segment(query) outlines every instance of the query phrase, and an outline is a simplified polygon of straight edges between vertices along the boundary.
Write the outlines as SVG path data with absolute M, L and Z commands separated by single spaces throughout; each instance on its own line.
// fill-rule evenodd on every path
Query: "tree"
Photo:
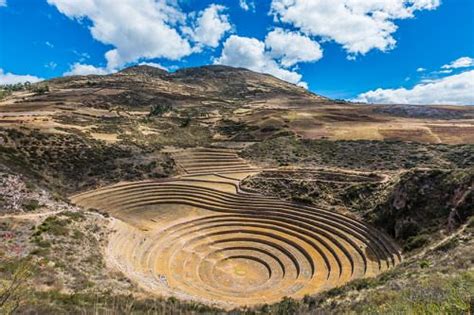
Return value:
M 164 114 L 172 110 L 172 108 L 171 104 L 167 103 L 163 103 L 165 104 L 160 104 L 152 105 L 149 112 L 148 117 L 162 117 L 163 115 Z
M 47 85 L 38 85 L 40 86 L 36 86 L 31 90 L 37 95 L 43 95 L 49 92 L 49 86 Z
M 21 262 L 11 277 L 11 279 L 0 283 L 0 314 L 11 314 L 15 312 L 20 306 L 22 302 L 28 293 L 28 280 L 31 276 L 32 272 L 32 266 L 30 261 Z

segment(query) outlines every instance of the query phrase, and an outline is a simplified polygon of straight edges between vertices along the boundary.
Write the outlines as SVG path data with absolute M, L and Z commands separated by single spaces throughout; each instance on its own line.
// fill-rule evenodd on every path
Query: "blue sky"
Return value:
M 147 63 L 159 65 L 171 71 L 180 68 L 217 63 L 246 67 L 256 71 L 266 72 L 296 84 L 308 87 L 311 91 L 334 98 L 355 99 L 366 102 L 474 104 L 474 0 L 270 0 L 226 0 L 0 0 L 0 83 L 49 78 L 73 74 L 110 73 L 132 64 Z

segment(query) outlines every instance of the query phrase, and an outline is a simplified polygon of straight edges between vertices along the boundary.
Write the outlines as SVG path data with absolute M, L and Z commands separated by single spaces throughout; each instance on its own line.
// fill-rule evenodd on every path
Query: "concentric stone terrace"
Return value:
M 239 188 L 238 179 L 215 174 L 162 180 L 119 184 L 73 197 L 73 201 L 85 207 L 103 209 L 119 219 L 114 223 L 116 232 L 111 237 L 107 253 L 109 261 L 144 288 L 155 293 L 227 306 L 246 305 L 274 302 L 285 296 L 301 297 L 340 285 L 353 279 L 375 275 L 396 265 L 401 259 L 399 249 L 385 235 L 358 221 L 342 215 L 322 209 L 307 207 L 243 191 Z M 250 169 L 244 168 L 234 177 L 242 176 Z
M 182 167 L 187 174 L 196 175 L 202 174 L 217 173 L 223 174 L 228 173 L 252 172 L 257 170 L 254 167 L 250 166 L 246 161 L 239 157 L 234 150 L 226 149 L 193 149 L 179 152 L 174 154 L 174 157 L 178 165 Z

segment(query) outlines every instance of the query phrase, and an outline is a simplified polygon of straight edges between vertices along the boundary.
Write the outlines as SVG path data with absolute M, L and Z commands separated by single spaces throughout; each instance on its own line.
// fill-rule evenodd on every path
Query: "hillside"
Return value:
M 212 65 L 169 72 L 148 66 L 134 66 L 110 75 L 71 76 L 7 88 L 0 99 L 0 237 L 4 240 L 0 245 L 0 313 L 43 314 L 98 313 L 151 314 L 157 313 L 256 314 L 373 313 L 470 313 L 474 288 L 473 197 L 474 173 L 474 108 L 457 106 L 365 105 L 329 99 L 273 77 L 239 68 Z
M 224 106 L 239 105 L 246 103 L 256 103 L 260 101 L 279 100 L 276 105 L 291 106 L 292 100 L 302 99 L 306 102 L 318 103 L 328 101 L 325 99 L 308 92 L 304 89 L 280 80 L 268 75 L 256 73 L 245 69 L 225 66 L 209 66 L 194 68 L 185 68 L 172 73 L 149 66 L 134 66 L 111 75 L 105 76 L 70 77 L 52 80 L 46 83 L 57 89 L 64 89 L 71 88 L 78 89 L 89 88 L 100 89 L 98 93 L 91 93 L 79 95 L 89 100 L 90 104 L 100 108 L 108 107 L 110 101 L 119 106 L 125 106 L 129 109 L 138 109 L 161 103 L 170 104 L 174 106 L 197 106 L 207 104 L 212 104 Z
M 0 117 L 2 126 L 8 127 L 23 124 L 51 132 L 88 132 L 95 138 L 112 141 L 117 138 L 128 137 L 127 133 L 136 134 L 146 139 L 147 133 L 162 131 L 164 123 L 156 116 L 154 122 L 144 120 L 149 114 L 171 118 L 177 123 L 192 118 L 196 124 L 206 129 L 209 140 L 259 141 L 277 134 L 291 134 L 307 139 L 351 140 L 392 140 L 455 144 L 474 143 L 473 107 L 451 106 L 411 106 L 407 105 L 371 106 L 335 101 L 316 95 L 296 86 L 270 76 L 243 69 L 220 66 L 213 66 L 184 69 L 171 73 L 147 66 L 135 66 L 112 75 L 98 76 L 79 76 L 54 79 L 40 83 L 35 86 L 48 86 L 49 93 L 39 95 L 26 90 L 16 92 L 0 101 Z

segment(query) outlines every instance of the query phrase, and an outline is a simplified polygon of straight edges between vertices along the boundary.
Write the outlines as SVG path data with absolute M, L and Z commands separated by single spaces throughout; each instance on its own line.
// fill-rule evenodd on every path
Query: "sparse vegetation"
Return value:
M 164 299 L 138 299 L 130 295 L 112 295 L 100 292 L 92 293 L 76 293 L 68 294 L 55 290 L 44 292 L 35 292 L 30 298 L 28 303 L 19 309 L 20 312 L 28 313 L 32 311 L 44 314 L 89 314 L 96 313 L 101 314 L 105 313 L 110 314 L 131 314 L 135 315 L 148 314 L 188 314 L 192 313 L 203 314 L 222 314 L 223 310 L 201 304 L 190 302 L 182 302 L 174 298 Z
M 40 84 L 41 85 L 34 85 L 31 89 L 31 91 L 37 95 L 43 95 L 49 92 L 49 87 L 48 85 L 44 85 Z
M 32 234 L 35 237 L 40 236 L 43 234 L 50 234 L 54 236 L 65 236 L 69 234 L 68 226 L 71 221 L 68 219 L 61 219 L 56 216 L 50 216 L 41 224 L 37 227 L 36 232 Z
M 295 170 L 293 171 L 278 172 L 264 171 L 257 175 L 245 179 L 242 183 L 243 187 L 256 190 L 270 196 L 277 196 L 283 199 L 314 205 L 341 208 L 347 208 L 357 213 L 361 214 L 366 212 L 376 206 L 385 196 L 388 192 L 387 187 L 391 182 L 381 182 L 381 178 L 374 174 L 370 175 L 359 175 L 347 172 L 315 171 L 310 172 L 303 170 Z
M 28 82 L 12 84 L 0 85 L 0 90 L 12 92 L 17 91 L 21 91 L 30 89 L 32 85 L 31 83 L 27 81 Z
M 425 245 L 429 243 L 431 238 L 430 235 L 424 234 L 420 234 L 422 235 L 417 235 L 409 237 L 406 242 L 404 246 L 404 250 L 407 251 L 411 251 L 415 249 L 418 249 Z
M 6 275 L 4 277 L 0 277 L 0 314 L 13 314 L 19 312 L 19 309 L 27 302 L 31 290 L 28 284 L 34 269 L 30 261 L 26 259 L 16 261 L 10 261 L 0 265 L 0 274 Z
M 172 110 L 172 108 L 171 104 L 167 103 L 162 104 L 152 105 L 150 111 L 148 115 L 148 117 L 161 117 L 166 113 Z
M 280 137 L 252 145 L 242 152 L 242 156 L 263 164 L 264 163 L 281 166 L 290 165 L 304 167 L 337 167 L 372 171 L 377 170 L 391 170 L 408 169 L 420 167 L 443 168 L 468 168 L 474 166 L 474 145 L 459 145 L 455 146 L 439 145 L 429 145 L 417 143 L 411 143 L 396 141 L 339 141 L 299 139 L 292 137 Z
M 23 208 L 27 211 L 33 211 L 37 210 L 40 206 L 40 204 L 38 200 L 32 199 L 28 199 L 23 201 Z
M 101 182 L 112 182 L 120 178 L 129 180 L 143 178 L 163 177 L 173 172 L 173 163 L 167 155 L 160 154 L 148 149 L 140 149 L 133 145 L 125 145 L 115 146 L 73 135 L 65 135 L 43 134 L 36 131 L 24 132 L 12 129 L 0 130 L 0 134 L 9 140 L 9 145 L 0 147 L 0 161 L 27 175 L 35 172 L 38 180 L 44 181 L 53 188 L 61 190 L 65 188 L 76 190 L 95 185 Z M 150 163 L 144 156 L 151 155 L 155 160 L 154 168 L 150 169 Z
M 11 95 L 11 91 L 3 89 L 4 88 L 0 88 L 0 100 L 4 99 L 5 98 L 10 95 Z
M 367 216 L 368 220 L 386 231 L 404 245 L 407 251 L 419 248 L 438 238 L 441 230 L 453 231 L 466 222 L 474 213 L 472 206 L 474 202 L 474 194 L 472 187 L 474 180 L 474 168 L 469 169 L 447 170 L 415 170 L 404 173 L 393 187 L 391 192 L 387 199 L 372 210 Z

